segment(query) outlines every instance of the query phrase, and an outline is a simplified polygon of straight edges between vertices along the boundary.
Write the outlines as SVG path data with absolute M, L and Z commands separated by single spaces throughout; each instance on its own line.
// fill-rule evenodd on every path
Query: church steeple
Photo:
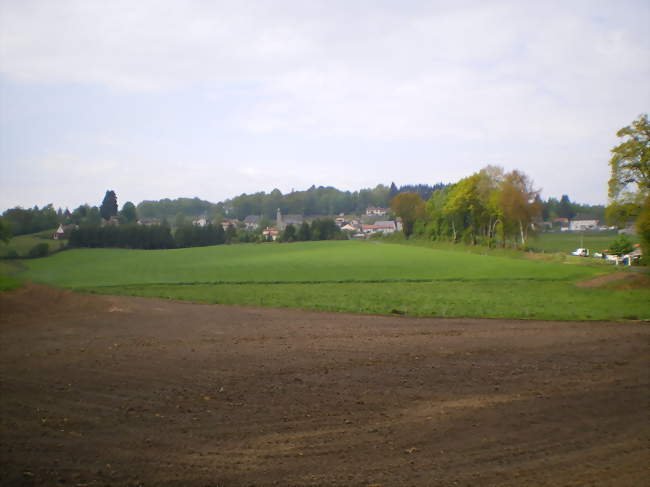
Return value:
M 276 220 L 276 225 L 279 230 L 282 230 L 283 228 L 282 216 L 280 208 L 277 209 Z

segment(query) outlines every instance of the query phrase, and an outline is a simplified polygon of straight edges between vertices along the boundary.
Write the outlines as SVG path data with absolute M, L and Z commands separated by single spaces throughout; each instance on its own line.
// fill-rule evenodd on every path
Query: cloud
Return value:
M 496 2 L 254 1 L 241 2 L 133 0 L 94 1 L 74 0 L 58 2 L 28 1 L 0 3 L 0 72 L 13 81 L 46 85 L 55 83 L 99 86 L 111 92 L 173 97 L 193 90 L 209 104 L 220 105 L 230 100 L 247 100 L 219 115 L 232 130 L 255 136 L 291 136 L 330 139 L 350 137 L 382 144 L 397 141 L 424 141 L 439 149 L 439 155 L 463 167 L 491 162 L 525 169 L 548 167 L 548 158 L 560 158 L 567 172 L 567 147 L 596 149 L 574 159 L 575 178 L 599 157 L 598 178 L 606 181 L 606 161 L 616 130 L 650 107 L 650 41 L 646 33 L 650 7 L 645 1 Z M 240 158 L 251 178 L 263 173 L 253 156 Z

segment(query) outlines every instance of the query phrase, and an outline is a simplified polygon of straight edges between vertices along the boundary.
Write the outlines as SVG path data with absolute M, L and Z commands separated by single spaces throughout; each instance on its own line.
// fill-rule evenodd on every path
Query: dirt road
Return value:
M 637 486 L 648 485 L 650 422 L 650 325 L 639 323 L 588 323 L 382 317 L 253 308 L 199 305 L 149 299 L 85 296 L 33 286 L 0 295 L 0 480 L 2 485 L 131 486 L 417 486 L 456 485 Z

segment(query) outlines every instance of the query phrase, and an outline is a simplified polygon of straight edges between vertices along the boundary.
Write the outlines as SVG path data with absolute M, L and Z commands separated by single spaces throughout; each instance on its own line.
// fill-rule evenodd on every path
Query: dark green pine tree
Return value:
M 392 182 L 390 186 L 389 193 L 389 200 L 391 200 L 400 193 L 394 182 Z
M 100 207 L 100 214 L 103 219 L 108 220 L 113 216 L 117 216 L 118 208 L 116 193 L 112 190 L 107 190 L 106 194 Z

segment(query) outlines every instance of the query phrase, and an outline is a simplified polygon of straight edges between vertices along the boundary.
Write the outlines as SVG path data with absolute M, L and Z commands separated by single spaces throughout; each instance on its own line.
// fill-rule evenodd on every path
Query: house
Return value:
M 262 232 L 262 237 L 263 235 L 264 239 L 268 240 L 269 238 L 274 241 L 278 238 L 280 232 L 277 229 L 269 227 L 266 227 Z
M 388 213 L 388 209 L 379 207 L 368 207 L 366 210 L 366 215 L 373 216 L 383 216 L 387 214 Z
M 582 216 L 578 216 L 569 222 L 569 231 L 575 231 L 598 230 L 599 226 L 599 223 L 597 219 Z
M 142 218 L 137 221 L 137 224 L 144 226 L 156 226 L 161 224 L 161 220 L 157 218 Z
M 393 233 L 397 230 L 397 226 L 395 221 L 376 221 L 374 225 L 380 228 L 381 233 Z
M 208 220 L 204 217 L 199 217 L 201 218 L 197 218 L 192 221 L 192 225 L 200 227 L 204 227 L 208 225 L 209 224 L 209 220 Z
M 282 216 L 280 208 L 278 208 L 276 216 L 276 228 L 281 231 L 285 229 L 287 225 L 291 224 L 295 227 L 301 226 L 304 220 L 302 215 L 292 214 Z
M 558 228 L 558 226 L 561 231 L 565 231 L 568 230 L 569 226 L 569 220 L 570 219 L 561 217 L 559 218 L 554 218 L 551 222 L 552 227 Z
M 349 223 L 348 223 L 341 227 L 341 230 L 346 231 L 356 231 L 359 229 L 356 227 Z
M 65 233 L 63 229 L 63 226 L 60 224 L 58 228 L 54 233 L 52 237 L 54 240 L 58 240 L 64 238 Z
M 261 216 L 255 215 L 250 215 L 245 217 L 244 221 L 245 229 L 251 231 L 257 229 L 261 220 Z
M 64 225 L 60 224 L 59 226 L 52 236 L 54 240 L 66 239 L 70 237 L 69 236 L 71 231 L 79 228 L 79 226 L 75 224 Z
M 362 224 L 362 232 L 367 235 L 378 233 L 387 234 L 394 233 L 398 227 L 394 221 L 381 221 L 374 224 Z
M 228 227 L 232 226 L 236 228 L 240 222 L 236 219 L 228 219 L 221 222 L 221 225 L 224 231 L 228 229 Z

